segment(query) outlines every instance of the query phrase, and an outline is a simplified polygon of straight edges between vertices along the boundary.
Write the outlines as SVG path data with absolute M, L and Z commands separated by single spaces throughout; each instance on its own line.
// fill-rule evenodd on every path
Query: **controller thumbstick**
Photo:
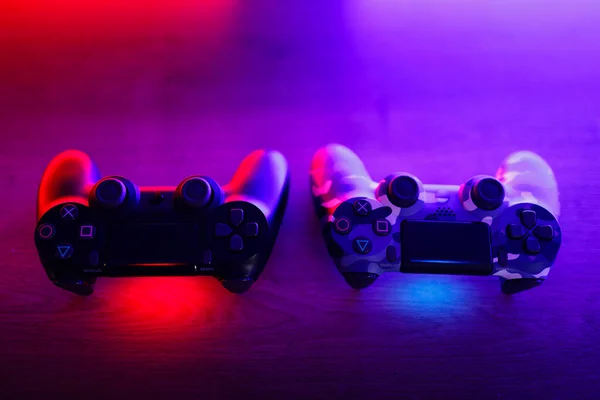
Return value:
M 505 197 L 505 191 L 503 185 L 497 179 L 490 177 L 485 177 L 476 182 L 471 191 L 471 195 L 473 202 L 478 208 L 489 211 L 494 210 L 501 206 Z
M 127 189 L 125 185 L 121 180 L 114 178 L 106 178 L 98 182 L 92 195 L 95 201 L 95 203 L 104 208 L 109 209 L 113 209 L 118 207 L 125 202 L 127 194 Z
M 415 204 L 419 197 L 420 191 L 419 184 L 415 178 L 407 175 L 400 175 L 393 178 L 388 185 L 388 197 L 391 203 L 398 207 L 406 208 Z
M 177 192 L 179 196 L 188 207 L 193 208 L 201 208 L 210 204 L 213 192 L 210 184 L 207 180 L 200 177 L 190 177 L 182 182 L 179 186 Z

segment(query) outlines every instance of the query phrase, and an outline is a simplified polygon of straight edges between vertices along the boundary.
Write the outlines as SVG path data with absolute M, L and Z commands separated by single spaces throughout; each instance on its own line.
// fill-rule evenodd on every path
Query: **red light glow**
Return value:
M 186 30 L 192 28 L 212 31 L 221 29 L 230 24 L 237 0 L 176 0 L 167 2 L 155 0 L 134 0 L 130 1 L 110 0 L 89 0 L 85 1 L 69 0 L 5 0 L 0 3 L 0 26 L 14 34 L 27 36 L 52 33 L 69 34 L 76 36 L 83 34 L 98 34 L 104 36 L 136 34 L 141 30 L 147 34 L 157 29 L 182 27 Z
M 102 279 L 97 284 L 96 295 L 108 300 L 104 306 L 106 318 L 102 323 L 103 329 L 109 329 L 111 333 L 138 331 L 136 338 L 130 338 L 136 342 L 174 340 L 204 334 L 212 334 L 218 328 L 219 316 L 223 314 L 222 310 L 235 300 L 236 296 L 223 289 L 216 279 L 205 277 L 177 277 L 157 278 L 146 278 Z

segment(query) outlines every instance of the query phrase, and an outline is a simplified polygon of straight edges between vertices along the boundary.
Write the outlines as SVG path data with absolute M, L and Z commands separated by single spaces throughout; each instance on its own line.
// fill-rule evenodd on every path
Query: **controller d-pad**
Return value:
M 535 211 L 531 210 L 523 210 L 521 213 L 520 218 L 521 222 L 527 229 L 531 229 L 536 225 L 537 221 L 537 216 Z
M 220 222 L 215 223 L 214 228 L 214 236 L 223 239 L 228 238 L 229 240 L 228 247 L 230 251 L 236 252 L 240 252 L 244 250 L 245 246 L 244 240 L 250 238 L 257 238 L 261 232 L 260 231 L 259 223 L 252 221 L 253 217 L 252 209 L 246 211 L 241 208 L 234 208 L 224 212 L 228 212 L 228 223 Z
M 253 237 L 254 237 L 258 236 L 259 230 L 259 228 L 258 223 L 254 222 L 250 222 L 245 224 L 244 236 Z
M 509 224 L 506 229 L 508 236 L 512 239 L 520 239 L 524 237 L 527 233 L 526 229 L 521 225 L 519 224 Z
M 350 219 L 349 219 L 345 217 L 339 217 L 341 218 L 336 218 L 334 222 L 334 230 L 340 234 L 345 234 L 351 231 L 352 225 Z
M 538 240 L 535 236 L 530 235 L 525 239 L 524 243 L 524 247 L 526 252 L 533 255 L 538 254 L 541 250 L 540 244 Z
M 235 234 L 230 238 L 229 247 L 231 251 L 242 251 L 244 247 L 243 238 L 239 235 Z
M 215 226 L 215 236 L 220 238 L 229 236 L 232 232 L 232 231 L 231 227 L 227 224 L 221 223 L 217 223 Z
M 232 209 L 229 216 L 230 222 L 233 226 L 238 227 L 240 226 L 244 219 L 244 210 L 240 209 Z
M 552 226 L 548 225 L 541 225 L 536 227 L 533 231 L 534 235 L 538 238 L 544 240 L 550 240 L 554 237 L 554 232 Z

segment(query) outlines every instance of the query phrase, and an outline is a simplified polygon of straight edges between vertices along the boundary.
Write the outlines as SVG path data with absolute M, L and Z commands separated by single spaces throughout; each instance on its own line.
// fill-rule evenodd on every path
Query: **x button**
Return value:
M 76 219 L 78 215 L 78 211 L 77 206 L 76 206 L 72 204 L 68 204 L 64 206 L 63 206 L 60 211 L 60 215 L 62 219 L 72 220 Z
M 362 199 L 360 200 L 356 200 L 353 205 L 355 213 L 360 216 L 365 216 L 371 213 L 372 209 L 371 204 L 366 200 Z

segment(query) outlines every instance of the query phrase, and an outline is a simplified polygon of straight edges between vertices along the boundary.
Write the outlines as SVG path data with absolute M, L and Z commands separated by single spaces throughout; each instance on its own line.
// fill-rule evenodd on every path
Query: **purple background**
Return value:
M 68 0 L 44 13 L 9 3 L 0 34 L 0 185 L 3 191 L 0 242 L 0 387 L 8 397 L 89 392 L 88 397 L 114 396 L 240 398 L 246 393 L 261 398 L 495 398 L 596 399 L 600 381 L 598 231 L 600 120 L 600 7 L 593 1 L 398 1 L 294 2 L 255 0 L 157 5 L 147 9 L 130 6 L 97 13 L 69 7 Z M 123 174 L 140 185 L 175 185 L 190 174 L 207 174 L 225 184 L 246 154 L 261 146 L 281 150 L 289 160 L 293 183 L 288 209 L 274 253 L 258 284 L 245 296 L 230 296 L 214 280 L 185 278 L 100 280 L 94 297 L 81 299 L 52 287 L 42 272 L 33 244 L 36 189 L 45 166 L 55 154 L 70 147 L 85 150 L 95 159 L 103 174 Z M 325 251 L 310 202 L 307 173 L 313 152 L 330 141 L 348 145 L 362 157 L 375 180 L 397 170 L 411 171 L 426 183 L 459 183 L 478 173 L 492 174 L 510 151 L 526 149 L 538 152 L 553 166 L 561 191 L 563 247 L 548 281 L 539 288 L 510 298 L 501 294 L 496 279 L 387 274 L 360 294 L 348 288 Z

